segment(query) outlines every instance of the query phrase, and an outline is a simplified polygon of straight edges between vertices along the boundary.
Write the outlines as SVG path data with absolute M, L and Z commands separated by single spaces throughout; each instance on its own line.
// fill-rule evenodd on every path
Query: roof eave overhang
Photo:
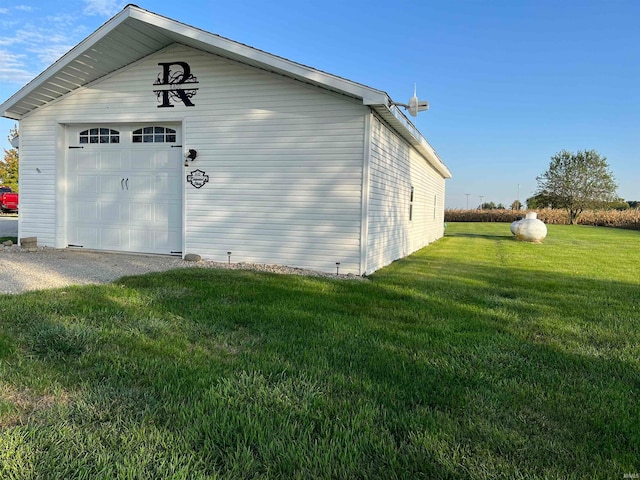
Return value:
M 43 72 L 0 106 L 2 116 L 16 120 L 20 120 L 32 111 L 46 104 L 165 47 L 173 43 L 179 43 L 307 83 L 362 100 L 364 105 L 388 103 L 387 93 L 366 86 L 277 56 L 147 11 L 133 5 L 129 5 Z M 95 59 L 109 53 L 105 51 L 110 36 L 117 36 L 120 31 L 137 31 L 141 41 L 120 64 L 116 64 L 104 71 Z M 79 74 L 78 67 L 84 71 Z M 152 39 L 149 34 L 157 37 Z
M 371 107 L 381 118 L 412 146 L 441 174 L 443 178 L 447 179 L 452 177 L 451 172 L 441 159 L 435 150 L 405 115 L 394 105 L 375 105 Z
M 112 18 L 44 71 L 1 105 L 0 106 L 0 111 L 4 117 L 16 120 L 21 120 L 23 116 L 49 102 L 44 102 L 40 105 L 36 105 L 24 112 L 17 111 L 24 109 L 15 109 L 21 103 L 19 102 L 41 88 L 59 72 L 69 65 L 78 58 L 86 51 L 106 36 L 130 16 L 130 7 L 129 6 Z M 58 96 L 61 96 L 76 89 L 71 87 L 68 91 Z
M 387 102 L 388 97 L 386 93 L 352 81 L 318 70 L 231 40 L 181 23 L 174 20 L 139 9 L 131 9 L 131 17 L 172 33 L 180 37 L 176 41 L 205 51 L 289 77 L 362 99 L 364 105 Z

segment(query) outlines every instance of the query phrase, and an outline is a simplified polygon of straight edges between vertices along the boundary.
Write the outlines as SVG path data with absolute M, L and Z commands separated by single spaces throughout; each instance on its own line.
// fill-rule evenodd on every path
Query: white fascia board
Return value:
M 13 112 L 6 110 L 8 111 L 3 111 L 1 116 L 12 120 L 20 121 L 23 117 L 20 115 L 14 114 Z M 4 108 L 6 104 L 2 104 L 0 107 Z
M 379 91 L 380 95 L 372 95 L 363 97 L 363 105 L 372 106 L 382 106 L 387 107 L 392 104 L 390 97 L 385 92 Z
M 168 35 L 188 45 L 258 67 L 361 99 L 364 105 L 389 105 L 389 97 L 385 92 L 321 71 L 251 47 L 153 13 L 132 5 L 129 5 L 39 75 L 0 106 L 0 110 L 5 117 L 20 120 L 24 115 L 12 111 L 13 107 L 52 78 L 60 71 L 81 56 L 84 52 L 107 36 L 121 24 L 130 18 L 165 31 Z
M 12 96 L 0 106 L 0 111 L 3 112 L 3 116 L 11 119 L 20 120 L 23 116 L 11 112 L 11 108 L 22 99 L 30 94 L 56 75 L 61 70 L 79 57 L 83 52 L 106 36 L 129 16 L 130 9 L 126 8 L 104 24 L 97 30 L 76 46 Z
M 387 106 L 375 106 L 373 108 L 380 116 L 390 126 L 416 149 L 445 179 L 452 178 L 451 172 L 441 159 L 435 150 L 410 121 L 396 106 L 389 107 Z
M 293 78 L 305 81 L 334 90 L 362 99 L 364 105 L 388 105 L 388 95 L 384 92 L 366 86 L 289 60 L 205 31 L 135 7 L 129 7 L 131 10 L 130 17 L 162 29 L 174 34 L 199 43 L 201 49 L 245 63 L 249 61 L 259 65 L 266 70 L 270 70 Z M 191 42 L 186 41 L 185 44 L 194 46 Z

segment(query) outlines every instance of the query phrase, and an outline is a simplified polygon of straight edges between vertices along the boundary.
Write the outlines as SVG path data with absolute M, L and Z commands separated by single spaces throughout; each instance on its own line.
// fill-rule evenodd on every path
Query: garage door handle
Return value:
M 125 182 L 126 188 L 126 190 L 129 190 L 129 184 L 128 186 L 129 179 L 127 178 Z

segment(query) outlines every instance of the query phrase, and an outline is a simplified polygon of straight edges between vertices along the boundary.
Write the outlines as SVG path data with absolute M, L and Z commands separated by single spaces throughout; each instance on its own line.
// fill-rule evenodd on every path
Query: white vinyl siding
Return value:
M 39 121 L 21 121 L 20 125 L 21 141 L 19 178 L 20 194 L 19 237 L 37 237 L 40 245 L 55 246 L 56 235 L 57 171 L 56 128 L 55 124 L 44 119 Z
M 366 270 L 370 273 L 425 246 L 443 235 L 444 201 L 444 179 L 428 162 L 380 120 L 374 115 L 371 132 L 370 179 L 368 214 L 367 263 Z M 414 192 L 412 211 L 412 220 L 409 219 L 411 192 L 413 186 Z
M 23 235 L 36 236 L 41 245 L 64 246 L 64 228 L 56 224 L 56 202 L 65 202 L 66 146 L 59 147 L 59 125 L 108 124 L 116 128 L 119 124 L 140 125 L 159 122 L 180 122 L 183 129 L 183 149 L 193 148 L 199 152 L 197 159 L 184 168 L 182 181 L 186 183 L 186 175 L 199 168 L 209 176 L 209 182 L 200 189 L 184 183 L 184 253 L 196 253 L 207 259 L 226 261 L 228 251 L 232 252 L 232 262 L 275 263 L 335 272 L 335 263 L 340 262 L 340 273 L 360 273 L 360 238 L 364 118 L 368 111 L 361 102 L 180 45 L 174 45 L 106 78 L 35 111 L 22 120 L 21 181 L 21 231 Z M 162 68 L 158 62 L 187 61 L 198 80 L 198 91 L 190 108 L 177 102 L 173 108 L 159 108 L 153 84 Z M 63 208 L 58 208 L 59 221 L 64 223 Z
M 186 126 L 188 148 L 197 148 L 199 156 L 191 169 L 200 168 L 210 176 L 209 183 L 201 189 L 194 189 L 187 185 L 186 252 L 195 252 L 214 260 L 225 261 L 230 250 L 234 262 L 275 263 L 335 272 L 335 263 L 340 262 L 341 273 L 360 273 L 360 232 L 364 115 L 367 109 L 356 102 L 235 64 L 217 60 L 206 64 L 192 63 L 192 72 L 210 69 L 213 85 L 206 93 L 212 98 L 207 102 L 216 106 L 203 115 L 189 117 Z M 204 101 L 203 87 L 193 101 Z

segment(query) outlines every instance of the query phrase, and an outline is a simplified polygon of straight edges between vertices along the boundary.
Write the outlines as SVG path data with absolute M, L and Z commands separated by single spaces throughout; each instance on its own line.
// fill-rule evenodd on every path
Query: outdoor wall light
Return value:
M 194 149 L 189 149 L 186 155 L 185 156 L 185 166 L 188 166 L 188 162 L 190 161 L 194 161 L 196 158 L 198 154 L 198 152 Z

